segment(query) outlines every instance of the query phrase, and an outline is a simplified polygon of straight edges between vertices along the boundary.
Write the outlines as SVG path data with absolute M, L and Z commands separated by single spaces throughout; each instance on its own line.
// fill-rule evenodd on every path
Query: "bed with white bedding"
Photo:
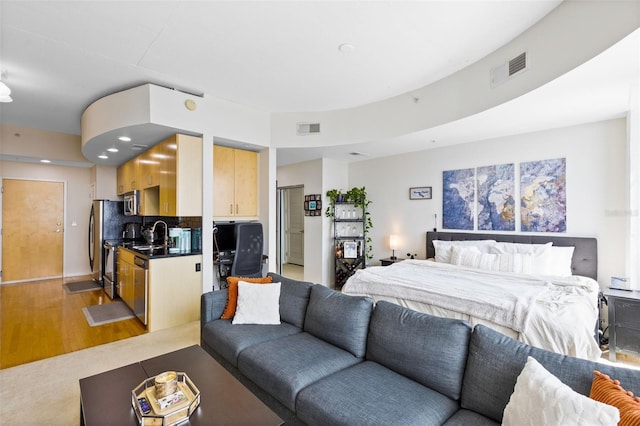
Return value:
M 600 357 L 600 350 L 594 335 L 598 315 L 597 250 L 595 239 L 589 238 L 525 236 L 493 234 L 439 233 L 428 232 L 427 241 L 432 248 L 426 252 L 436 260 L 407 260 L 384 267 L 376 266 L 357 271 L 342 288 L 343 293 L 370 296 L 376 301 L 385 300 L 419 311 L 439 316 L 463 319 L 472 325 L 483 324 L 528 344 L 555 352 L 592 360 Z M 472 240 L 450 243 L 451 240 L 464 240 L 468 235 Z

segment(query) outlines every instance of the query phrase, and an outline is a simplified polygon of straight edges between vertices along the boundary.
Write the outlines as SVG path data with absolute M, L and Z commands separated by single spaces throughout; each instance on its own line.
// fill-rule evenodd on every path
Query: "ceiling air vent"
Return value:
M 491 85 L 494 87 L 503 83 L 515 75 L 526 70 L 527 68 L 527 53 L 523 52 L 510 60 L 506 63 L 491 70 Z
M 138 144 L 133 144 L 130 149 L 133 151 L 139 151 L 146 150 L 148 147 L 148 145 Z
M 320 132 L 320 123 L 297 123 L 297 134 L 300 135 L 304 135 L 319 134 Z

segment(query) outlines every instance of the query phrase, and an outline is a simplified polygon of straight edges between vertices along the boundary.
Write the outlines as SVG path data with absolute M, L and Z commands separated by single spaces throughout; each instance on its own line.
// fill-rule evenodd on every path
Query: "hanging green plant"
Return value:
M 335 204 L 341 194 L 341 190 L 333 189 L 326 192 L 326 196 L 328 197 L 330 202 L 327 207 L 325 211 L 325 215 L 328 217 L 334 217 L 335 213 Z

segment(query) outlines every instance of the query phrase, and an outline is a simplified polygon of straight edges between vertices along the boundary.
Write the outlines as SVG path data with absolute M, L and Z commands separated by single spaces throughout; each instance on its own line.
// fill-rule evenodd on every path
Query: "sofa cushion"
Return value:
M 498 422 L 502 421 L 504 410 L 514 389 L 516 381 L 526 362 L 528 356 L 535 358 L 544 368 L 578 393 L 589 395 L 593 377 L 593 370 L 598 370 L 619 380 L 623 383 L 640 384 L 640 371 L 617 367 L 562 355 L 529 346 L 482 325 L 477 325 L 472 333 L 461 395 L 461 407 L 477 412 Z M 636 394 L 640 389 L 628 389 Z
M 368 336 L 366 358 L 381 364 L 428 387 L 456 400 L 460 398 L 462 383 L 467 356 L 467 351 L 472 330 L 469 324 L 461 320 L 437 317 L 415 311 L 381 300 L 376 305 L 373 312 Z
M 468 410 L 464 409 L 460 409 L 450 418 L 442 426 L 500 426 L 500 423 L 490 419 L 478 413 Z
M 374 362 L 366 361 L 320 380 L 303 389 L 298 396 L 296 406 L 297 416 L 304 422 L 311 425 L 423 425 L 440 425 L 457 411 L 459 407 L 458 403 L 441 394 Z
M 207 323 L 203 326 L 201 339 L 235 367 L 237 367 L 237 358 L 241 351 L 252 345 L 302 332 L 299 328 L 287 323 L 282 323 L 279 325 L 233 325 L 231 320 L 222 320 L 218 319 Z
M 245 376 L 274 397 L 292 411 L 296 411 L 295 404 L 297 393 L 310 384 L 324 377 L 362 361 L 350 353 L 320 339 L 308 333 L 300 333 L 294 335 L 252 346 L 242 351 L 238 358 L 238 368 Z
M 350 352 L 355 356 L 361 358 L 365 356 L 367 334 L 373 306 L 373 299 L 363 296 L 350 296 L 330 289 L 321 285 L 314 285 L 311 290 L 304 326 L 304 330 L 319 338 Z
M 281 320 L 289 323 L 299 328 L 303 328 L 305 316 L 310 294 L 311 288 L 314 284 L 309 282 L 299 281 L 284 277 L 274 273 L 268 273 L 267 276 L 271 277 L 274 282 L 281 282 L 280 313 Z

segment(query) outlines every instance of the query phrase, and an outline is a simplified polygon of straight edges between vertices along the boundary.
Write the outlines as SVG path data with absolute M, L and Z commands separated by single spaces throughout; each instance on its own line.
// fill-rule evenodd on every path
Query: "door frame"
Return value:
M 304 188 L 304 184 L 284 186 L 278 186 L 276 181 L 276 269 L 277 273 L 281 274 L 285 258 L 284 252 L 285 244 L 285 234 L 284 226 L 285 222 L 284 217 L 285 199 L 284 194 L 286 190 L 297 188 Z M 304 243 L 303 245 L 303 253 L 304 251 Z
M 67 205 L 67 198 L 68 180 L 51 179 L 26 177 L 20 177 L 4 176 L 0 175 L 0 188 L 4 188 L 4 180 L 16 180 L 42 182 L 61 183 L 63 184 L 63 228 L 62 254 L 62 278 L 65 278 L 65 250 L 67 243 L 66 229 L 68 208 Z M 3 239 L 2 233 L 0 233 L 0 285 L 24 282 L 29 282 L 27 281 L 17 281 L 5 282 L 1 274 Z M 4 202 L 3 189 L 0 193 L 0 231 L 3 226 L 3 217 L 2 215 Z M 44 279 L 51 279 L 49 278 L 41 278 Z

